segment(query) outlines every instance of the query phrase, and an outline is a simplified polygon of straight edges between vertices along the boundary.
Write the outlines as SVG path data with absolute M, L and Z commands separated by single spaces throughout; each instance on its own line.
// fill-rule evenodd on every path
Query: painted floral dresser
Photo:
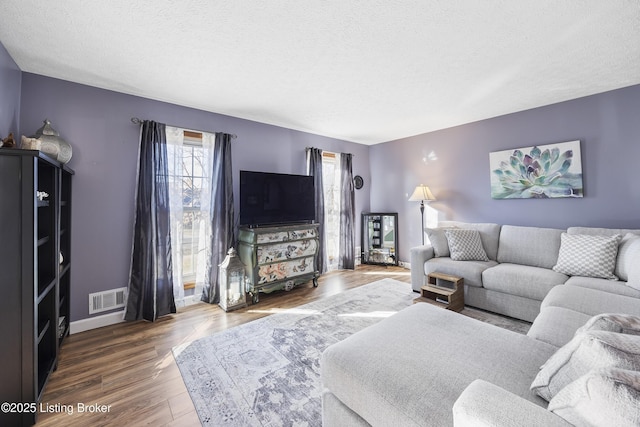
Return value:
M 317 280 L 319 273 L 316 269 L 315 258 L 319 248 L 318 229 L 318 224 L 300 224 L 274 227 L 254 228 L 240 228 L 239 235 L 238 253 L 246 268 L 248 279 L 248 290 L 255 304 L 259 299 L 259 292 L 267 293 L 282 289 L 289 290 L 298 285 L 313 280 L 314 287 L 318 286 Z

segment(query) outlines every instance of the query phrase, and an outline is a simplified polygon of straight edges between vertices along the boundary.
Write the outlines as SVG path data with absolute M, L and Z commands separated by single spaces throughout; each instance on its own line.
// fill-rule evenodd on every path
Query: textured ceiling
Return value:
M 375 144 L 640 83 L 640 0 L 418 0 L 289 0 L 177 1 L 161 0 L 1 0 L 0 5 L 0 40 L 21 70 L 93 86 L 365 144 Z

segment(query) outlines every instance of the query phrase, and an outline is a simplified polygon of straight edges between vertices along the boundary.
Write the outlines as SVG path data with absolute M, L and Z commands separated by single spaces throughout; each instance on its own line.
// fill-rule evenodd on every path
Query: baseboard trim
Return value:
M 90 330 L 113 325 L 124 322 L 124 310 L 114 312 L 75 321 L 70 323 L 70 334 L 78 333 Z M 192 296 L 185 296 L 184 299 L 176 302 L 176 307 L 184 307 L 190 305 L 195 304 L 200 302 L 200 297 Z
M 79 320 L 70 323 L 70 334 L 74 334 L 98 328 L 112 325 L 124 322 L 124 310 L 119 311 L 102 315 Z

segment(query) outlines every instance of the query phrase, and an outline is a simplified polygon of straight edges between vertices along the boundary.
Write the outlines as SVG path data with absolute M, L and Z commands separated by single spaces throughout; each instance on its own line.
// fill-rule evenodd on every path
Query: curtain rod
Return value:
M 139 125 L 143 123 L 143 120 L 140 119 L 136 117 L 132 117 L 131 120 L 132 123 Z M 169 126 L 177 127 L 197 132 L 211 133 L 215 133 L 215 132 L 199 130 L 195 129 L 190 129 L 184 128 L 180 126 L 175 126 L 171 125 Z M 230 134 L 232 139 L 236 139 L 238 135 L 234 134 Z

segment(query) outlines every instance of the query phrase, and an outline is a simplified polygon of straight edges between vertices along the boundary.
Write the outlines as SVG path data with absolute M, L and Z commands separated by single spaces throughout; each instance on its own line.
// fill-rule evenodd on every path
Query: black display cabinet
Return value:
M 361 222 L 362 226 L 361 251 L 361 263 L 366 264 L 391 265 L 398 265 L 398 255 L 397 251 L 398 243 L 398 217 L 397 213 L 363 213 Z

